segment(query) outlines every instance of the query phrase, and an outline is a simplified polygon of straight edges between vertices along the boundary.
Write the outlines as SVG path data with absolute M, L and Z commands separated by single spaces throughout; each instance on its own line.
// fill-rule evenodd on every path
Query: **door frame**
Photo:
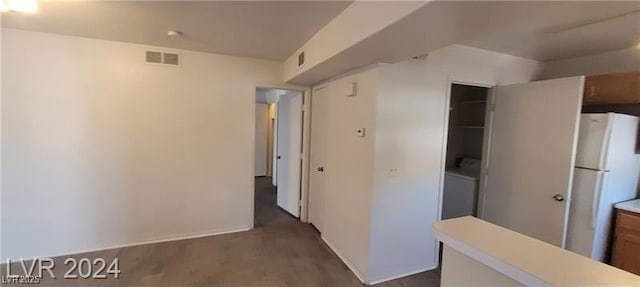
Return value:
M 264 159 L 264 165 L 259 166 L 254 164 L 254 171 L 256 171 L 255 168 L 257 168 L 261 171 L 265 171 L 262 173 L 258 173 L 254 172 L 254 177 L 265 177 L 269 175 L 269 168 L 268 170 L 269 162 L 269 149 L 268 151 L 269 143 L 269 126 L 270 118 L 264 116 L 269 114 L 269 104 L 261 103 L 256 103 L 255 113 L 259 113 L 257 109 L 259 106 L 262 110 L 264 106 L 264 113 L 262 113 L 263 118 L 264 122 L 264 127 L 263 125 L 265 137 L 264 139 L 263 137 L 264 143 L 263 147 L 267 147 L 266 149 L 262 149 L 264 156 L 263 161 Z M 257 123 L 259 117 L 257 114 L 255 119 Z M 255 127 L 255 132 L 258 132 L 258 126 Z M 254 140 L 258 141 L 257 140 L 254 136 Z M 254 161 L 255 163 L 255 156 Z
M 308 210 L 307 200 L 308 196 L 309 154 L 308 156 L 309 142 L 310 120 L 309 116 L 310 104 L 310 88 L 305 88 L 285 86 L 284 87 L 264 86 L 258 85 L 253 87 L 253 95 L 251 98 L 251 103 L 252 111 L 255 111 L 256 105 L 256 89 L 260 88 L 269 89 L 276 89 L 292 91 L 301 93 L 303 102 L 302 107 L 303 116 L 302 121 L 302 143 L 303 151 L 301 155 L 302 165 L 300 176 L 300 216 L 299 220 L 302 222 L 307 222 L 308 218 L 307 214 Z M 255 134 L 255 128 L 256 121 L 255 116 L 255 112 L 251 112 L 251 139 L 250 172 L 249 179 L 251 183 L 250 194 L 250 229 L 254 229 L 255 207 L 255 178 L 253 175 L 255 167 L 255 147 L 256 143 Z M 274 150 L 276 148 L 274 143 Z
M 438 214 L 437 219 L 441 221 L 444 187 L 444 182 L 446 166 L 446 160 L 448 144 L 448 139 L 449 133 L 448 129 L 449 125 L 451 102 L 451 88 L 453 84 L 457 84 L 471 86 L 487 88 L 488 89 L 487 98 L 487 107 L 485 115 L 485 129 L 483 139 L 486 142 L 486 134 L 491 132 L 492 126 L 492 122 L 487 120 L 487 116 L 491 116 L 492 121 L 492 111 L 490 108 L 493 103 L 493 88 L 495 87 L 495 83 L 484 82 L 482 81 L 465 79 L 449 76 L 448 75 L 447 80 L 445 102 L 444 107 L 445 111 L 444 115 L 443 134 L 439 180 L 438 197 Z M 483 142 L 483 147 L 482 158 L 485 159 L 485 150 L 487 143 Z M 481 188 L 478 189 L 478 198 L 481 198 Z M 481 178 L 483 170 L 485 169 L 481 168 Z
M 485 115 L 485 128 L 483 136 L 483 143 L 481 165 L 478 191 L 477 214 L 478 218 L 484 219 L 486 196 L 486 190 L 488 178 L 489 164 L 489 160 L 491 148 L 491 139 L 493 131 L 494 118 L 495 106 L 496 86 L 494 86 L 489 88 L 487 96 L 487 111 Z

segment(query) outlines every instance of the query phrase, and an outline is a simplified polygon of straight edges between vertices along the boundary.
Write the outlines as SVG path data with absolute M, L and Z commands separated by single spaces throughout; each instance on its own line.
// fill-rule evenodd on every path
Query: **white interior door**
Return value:
M 273 140 L 272 163 L 272 185 L 274 186 L 278 186 L 277 182 L 278 176 L 277 177 L 278 169 L 278 159 L 277 161 L 278 154 L 277 149 L 278 151 L 278 106 L 277 102 L 273 104 L 274 113 L 273 111 L 274 118 L 273 121 Z
M 309 188 L 309 220 L 321 233 L 323 229 L 324 206 L 325 178 L 324 172 L 326 161 L 327 120 L 328 96 L 327 92 L 328 88 L 313 89 L 311 111 L 311 126 L 310 149 L 310 165 Z
M 575 77 L 497 87 L 494 102 L 494 110 L 489 151 L 483 215 L 484 219 L 510 229 L 561 247 L 565 245 L 570 197 L 584 81 L 584 77 Z
M 301 159 L 302 137 L 302 93 L 289 93 L 281 97 L 278 103 L 277 154 L 277 205 L 294 216 L 299 218 L 300 214 L 300 202 Z

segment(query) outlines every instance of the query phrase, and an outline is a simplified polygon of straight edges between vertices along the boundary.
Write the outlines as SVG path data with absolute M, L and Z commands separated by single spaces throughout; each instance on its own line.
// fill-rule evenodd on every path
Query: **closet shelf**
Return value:
M 461 101 L 462 104 L 479 104 L 486 103 L 486 100 L 470 100 L 466 101 Z
M 483 129 L 484 127 L 485 126 L 480 126 L 464 125 L 458 125 L 454 127 L 457 127 L 455 128 L 471 129 Z

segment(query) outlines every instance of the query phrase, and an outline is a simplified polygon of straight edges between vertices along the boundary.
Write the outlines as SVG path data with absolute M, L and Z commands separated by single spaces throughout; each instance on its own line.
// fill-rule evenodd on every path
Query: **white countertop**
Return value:
M 640 213 L 640 199 L 635 199 L 637 200 L 634 200 L 623 202 L 616 204 L 615 203 L 615 208 L 632 212 L 636 213 Z
M 433 227 L 437 238 L 445 244 L 454 249 L 527 286 L 640 286 L 640 277 L 633 274 L 593 260 L 544 242 L 512 231 L 473 217 L 468 216 L 436 222 Z

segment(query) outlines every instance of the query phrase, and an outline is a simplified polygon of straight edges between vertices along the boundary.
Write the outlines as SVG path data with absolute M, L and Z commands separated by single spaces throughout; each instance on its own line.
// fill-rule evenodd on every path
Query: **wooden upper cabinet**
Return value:
M 585 80 L 583 105 L 607 105 L 630 104 L 640 104 L 640 71 L 635 71 L 633 72 L 588 76 L 587 76 Z

